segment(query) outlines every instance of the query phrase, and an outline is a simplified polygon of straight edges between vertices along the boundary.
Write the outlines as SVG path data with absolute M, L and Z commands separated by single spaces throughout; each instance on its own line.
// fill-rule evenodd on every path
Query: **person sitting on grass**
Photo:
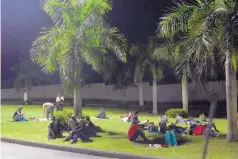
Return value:
M 92 129 L 97 132 L 102 132 L 103 131 L 100 127 L 95 125 L 90 119 L 89 116 L 86 116 L 85 119 L 86 125 L 88 128 L 89 126 L 91 130 Z
M 89 140 L 88 136 L 83 133 L 80 127 L 79 121 L 76 116 L 77 115 L 72 115 L 71 119 L 69 120 L 68 125 L 69 136 L 66 137 L 64 141 L 69 141 L 70 139 L 74 140 L 70 143 L 72 144 L 76 143 L 78 140 L 79 137 L 82 141 L 83 142 L 87 142 Z
M 149 139 L 147 138 L 146 137 L 144 133 L 142 128 L 140 128 L 138 124 L 138 120 L 133 120 L 131 123 L 131 125 L 128 131 L 128 139 L 132 142 L 136 142 L 139 136 L 142 138 L 145 143 L 149 143 Z
M 185 123 L 185 121 L 183 117 L 179 114 L 178 114 L 175 121 L 175 124 L 180 123 Z
M 96 117 L 97 118 L 104 119 L 108 119 L 108 117 L 107 117 L 105 112 L 103 108 L 102 109 L 101 107 L 100 112 Z
M 168 127 L 167 131 L 166 129 L 165 138 L 165 143 L 170 146 L 177 146 L 177 142 L 175 132 L 174 133 L 175 129 L 174 131 L 173 127 Z
M 131 113 L 130 118 L 130 122 L 134 121 L 132 120 L 137 120 L 139 124 L 140 122 L 140 121 L 138 117 L 139 111 L 134 112 L 136 113 Z
M 91 128 L 93 127 L 88 126 L 85 120 L 84 119 L 83 115 L 78 121 L 78 127 L 88 138 L 93 137 L 95 137 L 97 133 L 98 132 L 94 131 L 95 130 Z
M 217 127 L 214 128 L 214 124 L 216 123 L 213 122 L 211 123 L 209 123 L 207 124 L 205 129 L 203 133 L 205 139 L 207 136 L 208 138 L 215 137 L 219 137 L 220 135 L 219 131 L 215 128 Z M 216 130 L 212 130 L 212 126 L 213 128 Z M 210 128 L 210 132 L 209 130 Z
M 26 122 L 27 121 L 24 117 L 24 113 L 22 113 L 22 111 L 23 107 L 21 106 L 14 112 L 13 116 L 13 120 L 17 122 Z
M 165 134 L 166 130 L 166 126 L 168 122 L 168 120 L 167 115 L 162 115 L 159 119 L 159 132 L 163 134 Z
M 51 139 L 59 138 L 62 138 L 63 137 L 62 133 L 63 134 L 64 127 L 61 123 L 59 119 L 57 119 L 54 117 L 52 117 L 52 122 L 49 124 L 48 129 L 49 129 L 48 132 L 48 137 L 49 141 Z
M 54 108 L 54 104 L 52 103 L 46 102 L 48 103 L 45 103 L 41 106 L 43 106 L 43 113 L 47 120 L 49 120 L 49 114 L 51 114 L 51 119 L 53 116 Z

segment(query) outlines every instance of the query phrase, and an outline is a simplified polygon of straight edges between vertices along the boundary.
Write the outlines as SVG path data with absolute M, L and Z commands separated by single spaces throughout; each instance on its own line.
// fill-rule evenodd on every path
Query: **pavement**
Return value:
M 28 146 L 27 148 L 27 149 L 31 148 L 29 146 L 32 146 L 33 148 L 37 148 L 46 150 L 51 153 L 56 151 L 59 152 L 59 151 L 63 153 L 64 152 L 70 154 L 75 154 L 79 159 L 79 155 L 81 158 L 104 159 L 114 158 L 121 159 L 166 159 L 164 158 L 152 157 L 141 155 L 132 154 L 123 152 L 108 151 L 93 149 L 86 148 L 67 145 L 58 145 L 54 144 L 37 142 L 18 139 L 5 137 L 1 137 L 1 143 L 5 144 L 9 143 L 10 144 L 18 144 L 13 146 L 21 145 Z M 3 154 L 13 155 L 16 157 L 16 155 L 14 155 L 14 151 L 13 150 L 13 154 L 11 154 L 12 152 L 11 148 L 8 148 L 8 152 Z M 31 154 L 30 150 L 24 151 L 23 149 L 23 156 L 29 153 Z M 38 159 L 43 155 L 45 154 L 41 154 L 37 157 L 40 157 L 38 158 L 34 155 L 29 157 Z M 0 144 L 2 145 L 0 146 L 4 148 L 4 145 Z M 50 158 L 46 154 L 46 158 Z M 4 149 L 4 151 L 7 151 L 7 149 Z M 65 156 L 63 155 L 58 155 L 61 156 Z M 21 159 L 23 159 L 23 158 L 19 158 Z
M 53 158 L 60 159 L 111 159 L 113 158 L 100 157 L 87 155 L 83 154 L 68 152 L 56 150 L 42 148 L 27 146 L 16 144 L 1 142 L 1 159 L 49 159 L 55 159 Z

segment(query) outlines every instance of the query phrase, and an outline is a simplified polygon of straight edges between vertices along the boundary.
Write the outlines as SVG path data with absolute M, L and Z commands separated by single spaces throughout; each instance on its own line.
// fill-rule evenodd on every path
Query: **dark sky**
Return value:
M 9 71 L 9 67 L 14 64 L 21 53 L 28 53 L 31 46 L 32 42 L 36 37 L 40 31 L 42 27 L 52 26 L 51 20 L 47 16 L 41 9 L 39 4 L 39 0 L 1 0 L 2 6 L 1 5 L 2 12 L 2 19 L 1 23 L 2 27 L 2 46 L 1 50 L 2 58 L 1 56 L 2 64 L 2 80 L 8 80 L 14 78 L 15 74 Z M 159 18 L 165 9 L 165 6 L 169 4 L 172 0 L 113 0 L 113 9 L 111 13 L 110 12 L 109 22 L 113 25 L 118 27 L 122 33 L 124 33 L 130 43 L 139 42 L 145 42 L 148 36 L 154 35 L 156 28 L 156 23 L 158 22 Z

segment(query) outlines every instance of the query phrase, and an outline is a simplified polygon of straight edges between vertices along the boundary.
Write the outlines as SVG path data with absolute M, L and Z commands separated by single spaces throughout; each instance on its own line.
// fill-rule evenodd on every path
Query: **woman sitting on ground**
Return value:
M 109 118 L 106 116 L 106 112 L 105 114 L 103 107 L 102 109 L 101 107 L 100 112 L 96 117 L 96 118 L 107 119 Z
M 13 116 L 13 120 L 17 122 L 26 122 L 27 121 L 24 117 L 24 113 L 22 113 L 22 111 L 23 107 L 21 106 L 14 112 Z

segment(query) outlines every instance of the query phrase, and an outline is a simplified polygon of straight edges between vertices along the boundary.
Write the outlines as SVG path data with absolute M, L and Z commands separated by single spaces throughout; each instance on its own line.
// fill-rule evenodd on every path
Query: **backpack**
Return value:
M 195 136 L 199 136 L 204 134 L 203 133 L 205 129 L 205 125 L 199 125 L 194 129 L 193 133 Z

